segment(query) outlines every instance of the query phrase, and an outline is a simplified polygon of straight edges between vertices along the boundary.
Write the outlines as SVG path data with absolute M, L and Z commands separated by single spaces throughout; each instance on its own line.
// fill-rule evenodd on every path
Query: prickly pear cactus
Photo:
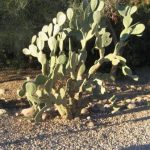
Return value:
M 120 38 L 114 49 L 114 52 L 107 55 L 105 53 L 105 48 L 110 45 L 113 39 L 102 22 L 103 15 L 104 1 L 102 0 L 91 0 L 89 4 L 87 1 L 83 1 L 82 6 L 83 15 L 79 15 L 71 8 L 67 9 L 66 13 L 62 12 L 58 12 L 56 16 L 49 25 L 44 25 L 42 29 L 38 34 L 33 36 L 30 44 L 28 48 L 23 49 L 23 53 L 26 55 L 30 55 L 37 58 L 38 61 L 41 65 L 41 73 L 33 80 L 28 80 L 23 84 L 22 88 L 19 92 L 20 97 L 26 96 L 29 102 L 34 108 L 36 111 L 35 115 L 33 116 L 36 121 L 40 121 L 42 117 L 42 113 L 46 111 L 49 108 L 55 107 L 58 111 L 61 117 L 67 118 L 71 118 L 76 116 L 80 114 L 81 109 L 87 105 L 89 101 L 82 100 L 82 94 L 86 92 L 93 93 L 95 87 L 99 86 L 101 94 L 104 94 L 106 90 L 104 82 L 106 80 L 114 80 L 110 73 L 105 74 L 101 73 L 98 78 L 96 74 L 98 69 L 102 66 L 104 62 L 111 62 L 113 66 L 121 66 L 123 75 L 132 77 L 135 81 L 138 77 L 133 75 L 131 70 L 126 64 L 126 59 L 119 55 L 120 50 L 125 44 L 128 39 L 131 35 L 141 36 L 145 28 L 143 24 L 139 23 L 132 24 L 133 20 L 132 16 L 137 10 L 136 6 L 131 7 L 127 6 L 123 8 L 118 8 L 118 11 L 123 18 L 123 26 L 124 28 L 120 35 Z M 86 69 L 85 61 L 87 61 L 87 42 L 94 38 L 95 40 L 94 50 L 99 50 L 99 59 L 91 66 L 89 70 Z M 81 45 L 79 49 L 76 49 L 72 44 L 75 39 L 79 45 Z M 49 48 L 49 52 L 50 56 L 45 55 L 44 50 L 47 44 Z

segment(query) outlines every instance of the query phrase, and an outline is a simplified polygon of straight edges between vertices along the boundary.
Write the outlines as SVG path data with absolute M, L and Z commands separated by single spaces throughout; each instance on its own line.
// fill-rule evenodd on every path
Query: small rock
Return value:
M 128 109 L 132 109 L 136 107 L 136 104 L 132 103 L 128 104 L 127 107 Z
M 87 120 L 91 120 L 91 117 L 89 116 L 88 115 Z
M 100 105 L 101 104 L 103 104 L 103 102 L 104 101 L 100 100 L 96 103 Z
M 83 108 L 81 111 L 82 116 L 83 115 L 85 115 L 89 114 L 89 112 L 88 108 Z
M 33 122 L 32 121 L 28 119 L 27 122 L 29 123 Z
M 57 115 L 55 118 L 56 120 L 61 118 L 60 117 L 60 116 Z
M 89 102 L 88 107 L 92 106 L 92 103 L 90 103 Z
M 22 119 L 17 120 L 20 122 L 22 122 Z
M 141 91 L 142 89 L 142 87 L 138 87 L 137 90 Z
M 7 114 L 7 111 L 4 109 L 0 109 L 0 116 L 5 115 L 3 114 Z
M 118 105 L 120 107 L 124 107 L 126 105 L 125 101 L 121 101 Z
M 131 102 L 131 103 L 135 103 L 136 101 L 136 99 L 132 99 Z
M 148 96 L 144 96 L 142 99 L 146 101 L 149 101 L 150 99 Z
M 133 85 L 131 85 L 130 87 L 131 89 L 135 89 L 137 88 Z
M 30 81 L 30 77 L 29 76 L 25 78 L 27 79 L 25 80 Z
M 34 122 L 30 123 L 34 126 L 36 123 Z
M 8 100 L 6 99 L 4 99 L 7 104 L 8 102 Z
M 46 112 L 45 111 L 42 115 L 42 120 L 45 121 L 48 117 L 48 113 Z
M 107 104 L 108 102 L 108 100 L 106 99 L 104 100 L 102 100 L 102 104 Z
M 116 87 L 117 92 L 118 91 L 121 91 L 121 88 L 120 87 Z
M 133 100 L 129 99 L 124 100 L 128 103 L 129 103 Z
M 111 93 L 112 92 L 108 90 L 107 93 Z
M 19 116 L 19 113 L 15 113 L 15 116 Z
M 76 122 L 80 121 L 80 118 L 79 117 L 75 117 L 74 120 L 74 121 L 78 121 Z
M 110 104 L 106 104 L 105 103 L 104 108 L 110 108 L 111 107 Z
M 17 100 L 19 101 L 23 98 L 20 97 L 18 97 Z
M 136 101 L 139 102 L 143 101 L 142 100 L 142 97 L 136 97 Z
M 0 89 L 0 95 L 5 95 L 6 90 L 4 89 Z
M 25 116 L 26 117 L 33 117 L 33 116 L 35 113 L 35 109 L 32 107 L 24 109 L 21 111 L 21 114 Z
M 87 127 L 92 128 L 96 125 L 93 124 L 95 123 L 91 121 L 87 123 Z

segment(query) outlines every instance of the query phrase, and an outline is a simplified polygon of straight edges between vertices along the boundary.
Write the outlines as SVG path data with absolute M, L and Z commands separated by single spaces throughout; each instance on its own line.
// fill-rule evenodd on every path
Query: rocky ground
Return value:
M 60 119 L 57 115 L 55 116 L 50 116 L 44 121 L 40 123 L 35 123 L 28 120 L 19 115 L 18 115 L 22 108 L 28 107 L 28 104 L 25 99 L 21 99 L 17 96 L 16 92 L 21 86 L 25 77 L 29 76 L 33 77 L 40 71 L 33 71 L 29 70 L 19 71 L 9 70 L 0 71 L 0 150 L 31 150 L 49 149 L 56 150 L 124 150 L 150 150 L 150 111 L 149 107 L 150 95 L 150 68 L 145 68 L 137 71 L 139 76 L 140 76 L 140 80 L 136 83 L 130 80 L 120 80 L 115 84 L 109 84 L 107 93 L 103 97 L 96 94 L 93 98 L 94 100 L 87 114 L 69 121 Z M 105 111 L 100 107 L 102 103 L 107 105 L 107 99 L 114 94 L 117 96 L 120 105 L 125 102 L 125 106 L 118 112 L 113 114 Z

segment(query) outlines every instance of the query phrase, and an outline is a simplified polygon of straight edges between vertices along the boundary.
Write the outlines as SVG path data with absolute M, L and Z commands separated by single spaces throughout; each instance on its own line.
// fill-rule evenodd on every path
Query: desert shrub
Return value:
M 133 75 L 131 69 L 127 66 L 126 61 L 120 54 L 121 49 L 125 46 L 130 36 L 134 35 L 137 36 L 141 36 L 145 28 L 143 24 L 139 23 L 133 23 L 132 15 L 138 10 L 136 6 L 131 7 L 127 6 L 118 5 L 118 13 L 122 16 L 123 20 L 123 29 L 117 42 L 115 46 L 114 51 L 108 54 L 105 53 L 107 45 L 108 47 L 113 40 L 106 28 L 106 23 L 104 15 L 104 1 L 100 0 L 91 0 L 91 2 L 83 1 L 82 5 L 82 9 L 80 9 L 80 16 L 77 11 L 75 11 L 71 8 L 67 9 L 66 13 L 58 12 L 56 16 L 49 25 L 44 25 L 42 29 L 38 34 L 33 36 L 30 44 L 28 48 L 23 49 L 23 53 L 26 55 L 30 55 L 37 58 L 42 67 L 41 72 L 34 80 L 29 79 L 23 84 L 22 88 L 18 93 L 21 97 L 26 96 L 31 106 L 34 111 L 33 118 L 37 121 L 41 120 L 42 113 L 46 111 L 49 108 L 55 107 L 63 118 L 72 118 L 79 115 L 82 108 L 86 106 L 90 102 L 86 99 L 83 99 L 83 95 L 87 93 L 94 93 L 95 88 L 98 86 L 101 94 L 104 94 L 106 90 L 105 87 L 105 81 L 113 81 L 114 79 L 112 72 L 108 73 L 102 73 L 96 74 L 97 70 L 105 63 L 111 63 L 112 68 L 117 66 L 121 68 L 124 75 L 133 78 L 134 80 L 138 80 L 137 76 Z M 90 67 L 87 72 L 85 63 L 87 60 L 87 55 L 90 51 L 87 51 L 87 45 L 88 41 L 93 40 L 94 38 L 94 50 L 99 52 L 97 60 Z M 80 45 L 78 49 L 71 43 L 74 41 Z

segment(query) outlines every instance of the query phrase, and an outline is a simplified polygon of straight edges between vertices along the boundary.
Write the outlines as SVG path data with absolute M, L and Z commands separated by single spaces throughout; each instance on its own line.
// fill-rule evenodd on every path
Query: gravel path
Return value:
M 48 121 L 37 124 L 31 123 L 16 117 L 10 115 L 8 116 L 0 116 L 0 149 L 3 150 L 49 150 L 47 149 L 54 150 L 150 150 L 150 111 L 148 107 L 143 108 L 137 108 L 133 110 L 127 110 L 121 114 L 113 115 L 107 115 L 93 114 L 91 117 L 92 122 L 94 122 L 94 127 L 87 126 L 90 121 L 85 117 L 81 119 L 77 118 L 71 121 L 66 121 L 58 119 L 49 119 Z

